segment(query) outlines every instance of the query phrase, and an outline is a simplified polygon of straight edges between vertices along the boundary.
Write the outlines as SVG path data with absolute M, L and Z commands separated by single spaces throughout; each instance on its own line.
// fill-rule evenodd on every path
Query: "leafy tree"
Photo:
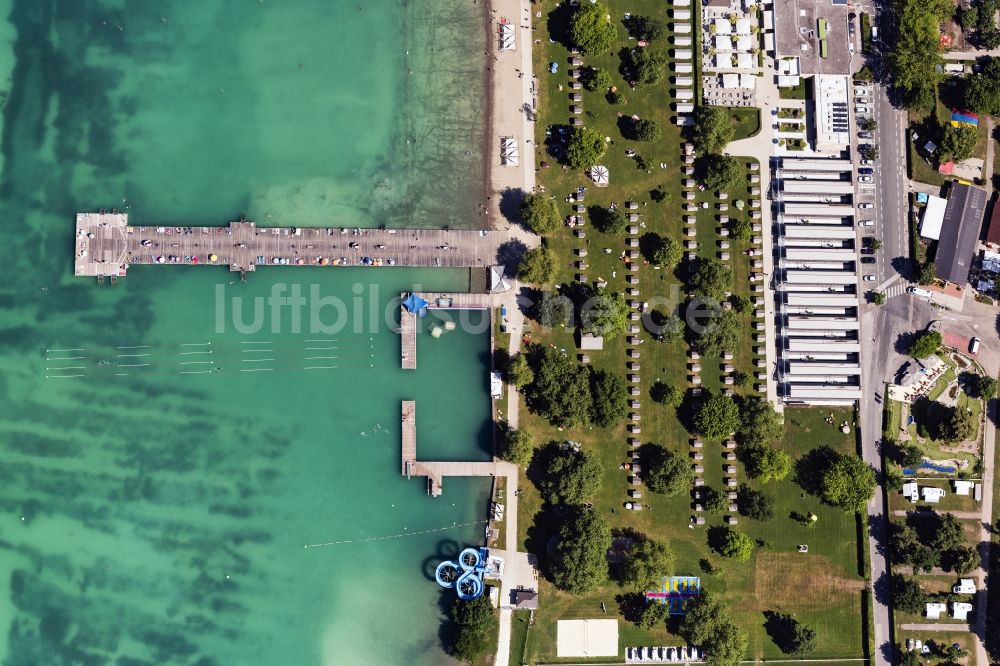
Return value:
M 978 10 L 976 6 L 971 6 L 967 8 L 959 8 L 956 15 L 956 19 L 963 29 L 970 31 L 976 27 L 978 19 Z
M 998 381 L 994 378 L 982 375 L 976 375 L 975 388 L 976 397 L 987 401 L 992 399 L 997 396 Z
M 858 125 L 860 129 L 869 131 L 873 131 L 877 129 L 877 122 L 874 118 L 870 117 L 863 117 L 858 120 Z
M 561 451 L 548 457 L 548 465 L 542 472 L 539 489 L 545 501 L 554 504 L 578 505 L 587 502 L 599 492 L 603 476 L 603 472 L 600 462 L 596 457 L 581 451 Z
M 774 498 L 745 484 L 741 484 L 738 488 L 737 493 L 737 503 L 740 514 L 752 518 L 756 520 L 765 521 L 771 520 L 774 516 Z
M 976 113 L 994 115 L 1000 114 L 1000 60 L 992 59 L 984 66 L 983 71 L 969 78 L 965 94 L 966 106 Z
M 588 372 L 585 368 L 579 365 L 558 350 L 550 347 L 534 346 L 532 350 L 534 373 L 534 381 L 526 387 L 526 392 L 531 408 L 555 426 L 567 428 L 588 423 L 591 411 L 591 397 Z
M 940 332 L 936 331 L 925 331 L 917 336 L 907 350 L 907 354 L 918 359 L 928 358 L 936 353 L 942 344 L 942 337 Z
M 604 233 L 611 234 L 620 234 L 624 232 L 628 225 L 628 213 L 620 206 L 607 209 L 601 215 L 596 216 L 594 222 L 598 229 Z
M 647 42 L 652 42 L 657 40 L 664 34 L 665 28 L 663 22 L 658 19 L 646 16 L 633 16 L 625 21 L 626 28 L 631 36 L 638 40 L 643 40 Z
M 708 666 L 735 666 L 744 657 L 749 641 L 748 633 L 733 622 L 727 609 L 719 604 L 713 595 L 706 590 L 702 590 L 701 594 L 687 602 L 686 613 L 680 623 L 679 631 L 689 645 L 699 645 L 704 649 Z
M 716 154 L 722 153 L 735 136 L 735 129 L 732 124 L 727 110 L 721 107 L 706 105 L 699 105 L 696 110 L 693 140 L 696 150 L 701 153 Z
M 551 283 L 556 275 L 558 264 L 558 258 L 556 252 L 543 245 L 527 251 L 521 261 L 518 270 L 518 276 L 522 282 L 538 284 Z
M 722 515 L 728 511 L 730 504 L 727 494 L 710 486 L 705 486 L 701 488 L 701 502 L 705 510 L 709 513 Z
M 936 266 L 934 262 L 928 261 L 920 266 L 918 273 L 918 284 L 923 285 L 928 285 L 933 284 L 936 280 Z
M 822 472 L 820 495 L 825 502 L 851 512 L 863 512 L 876 489 L 876 479 L 874 470 L 862 459 L 855 455 L 845 455 L 837 454 L 831 465 Z
M 602 4 L 581 4 L 571 18 L 570 27 L 570 39 L 580 50 L 587 54 L 596 55 L 609 50 L 616 39 L 617 33 L 615 25 L 608 18 L 609 12 Z
M 510 359 L 507 365 L 507 374 L 511 382 L 518 388 L 522 388 L 530 384 L 534 381 L 534 373 L 530 365 L 526 356 L 522 353 L 518 353 Z
M 882 445 L 883 450 L 890 461 L 903 467 L 911 467 L 919 464 L 923 459 L 923 453 L 919 446 L 909 442 L 901 442 L 891 439 L 884 439 Z
M 893 80 L 902 90 L 908 108 L 915 111 L 933 109 L 936 87 L 943 77 L 937 68 L 941 64 L 939 24 L 952 13 L 939 13 L 936 0 L 932 2 L 925 0 L 897 0 L 893 3 L 897 29 L 897 37 L 888 58 L 893 74 Z
M 740 445 L 739 454 L 745 466 L 749 477 L 764 482 L 775 480 L 781 480 L 787 477 L 791 470 L 792 461 L 788 454 L 767 444 L 750 445 L 745 443 Z
M 749 242 L 752 236 L 752 223 L 745 219 L 737 219 L 730 222 L 729 227 L 730 233 L 730 237 L 734 240 L 741 242 Z
M 574 127 L 567 144 L 567 163 L 574 169 L 586 169 L 598 163 L 605 154 L 606 146 L 603 136 L 595 130 L 585 127 Z
M 914 529 L 904 523 L 892 522 L 890 528 L 893 557 L 895 563 L 911 565 L 915 572 L 923 571 L 928 572 L 940 564 L 940 552 L 922 542 Z
M 734 528 L 727 527 L 723 529 L 723 535 L 718 548 L 719 552 L 724 556 L 743 562 L 747 561 L 753 553 L 755 546 L 754 540 L 744 533 Z
M 538 309 L 539 320 L 542 325 L 547 326 L 564 326 L 572 322 L 573 312 L 573 305 L 571 300 L 564 295 L 557 292 L 547 291 L 542 293 Z
M 734 310 L 737 312 L 744 315 L 748 315 L 752 314 L 755 308 L 754 305 L 750 299 L 740 296 L 734 296 L 730 299 Z
M 469 600 L 454 599 L 450 614 L 457 627 L 454 641 L 451 647 L 451 655 L 468 662 L 474 662 L 489 649 L 492 638 L 498 630 L 498 624 L 491 601 L 488 595 Z
M 669 236 L 657 235 L 655 247 L 653 251 L 653 262 L 661 266 L 670 267 L 674 266 L 681 260 L 683 252 L 681 244 L 675 239 Z
M 749 373 L 742 371 L 736 371 L 732 374 L 735 385 L 746 388 L 750 387 L 753 383 L 753 377 Z
M 685 394 L 683 390 L 677 386 L 673 385 L 669 385 L 661 381 L 657 381 L 651 386 L 650 391 L 651 398 L 656 402 L 671 407 L 678 407 L 682 404 Z
M 603 370 L 596 370 L 591 373 L 590 380 L 592 403 L 591 421 L 600 428 L 609 428 L 615 426 L 625 418 L 628 409 L 627 388 L 624 380 L 620 374 Z
M 607 70 L 591 68 L 586 70 L 581 78 L 583 86 L 589 91 L 593 92 L 600 90 L 606 90 L 613 85 L 612 77 Z
M 623 60 L 624 70 L 628 72 L 636 86 L 649 85 L 654 85 L 660 82 L 664 77 L 668 60 L 667 54 L 663 50 L 652 48 L 638 48 L 625 52 Z
M 958 443 L 976 438 L 978 434 L 980 425 L 978 417 L 973 413 L 964 408 L 952 408 L 949 417 L 940 424 L 940 436 L 946 443 Z
M 660 624 L 664 623 L 668 616 L 669 606 L 655 601 L 645 603 L 642 611 L 636 623 L 639 628 L 649 630 Z
M 883 242 L 877 238 L 873 238 L 870 243 L 871 249 L 877 251 L 883 247 Z
M 559 225 L 561 220 L 555 199 L 541 194 L 530 193 L 525 195 L 520 210 L 522 218 L 531 230 L 537 234 L 544 234 L 555 230 Z
M 977 548 L 966 546 L 955 549 L 949 554 L 949 562 L 951 570 L 960 575 L 965 575 L 970 573 L 977 569 L 980 565 L 981 558 Z
M 657 142 L 662 138 L 663 134 L 662 128 L 656 121 L 645 119 L 641 119 L 635 122 L 634 129 L 634 134 L 635 140 L 646 142 Z
M 623 586 L 635 589 L 643 590 L 659 583 L 662 579 L 673 575 L 675 566 L 675 559 L 671 550 L 667 545 L 648 538 L 643 538 L 636 541 L 625 554 L 621 567 L 621 582 Z
M 896 648 L 897 661 L 900 666 L 922 666 L 919 656 L 914 652 L 904 649 L 902 645 L 897 645 Z
M 549 561 L 551 578 L 556 587 L 574 594 L 584 594 L 592 591 L 605 582 L 608 575 L 607 553 L 613 542 L 610 527 L 598 512 L 578 508 L 569 518 L 562 523 L 557 544 Z
M 922 613 L 927 596 L 917 580 L 900 574 L 893 574 L 892 579 L 892 599 L 894 607 L 906 613 L 918 614 Z
M 616 337 L 624 332 L 628 324 L 629 318 L 628 306 L 624 297 L 621 293 L 595 293 L 586 300 L 581 308 L 580 315 L 581 327 L 584 333 L 590 333 L 603 336 L 607 339 Z
M 755 446 L 762 445 L 781 440 L 784 435 L 784 424 L 783 417 L 775 411 L 770 402 L 759 398 L 747 398 L 742 402 L 740 411 L 741 423 L 738 431 L 742 443 Z
M 877 144 L 866 144 L 859 147 L 859 154 L 863 159 L 872 160 L 878 159 L 879 151 Z
M 512 429 L 507 429 L 504 434 L 500 456 L 503 460 L 523 466 L 527 466 L 531 461 L 534 450 L 533 441 L 531 435 L 526 430 Z
M 940 147 L 942 161 L 949 158 L 955 161 L 961 161 L 971 157 L 974 152 L 978 136 L 978 128 L 963 123 L 956 127 L 950 124 L 945 127 L 941 140 Z
M 787 613 L 768 611 L 764 613 L 766 618 L 765 629 L 773 641 L 783 653 L 801 657 L 810 654 L 815 650 L 816 632 L 813 628 L 800 622 L 793 616 Z
M 656 339 L 661 342 L 673 343 L 677 343 L 683 340 L 685 327 L 684 323 L 677 314 L 672 313 L 664 316 L 661 320 L 656 322 L 659 331 L 656 335 Z
M 886 301 L 886 296 L 885 292 L 880 291 L 872 292 L 872 303 L 879 306 L 884 305 Z
M 708 189 L 726 191 L 737 188 L 744 179 L 744 171 L 741 161 L 735 157 L 718 155 L 713 155 L 708 161 L 705 179 L 705 184 Z
M 707 309 L 709 318 L 696 337 L 697 346 L 704 355 L 718 355 L 727 350 L 734 350 L 740 343 L 743 331 L 737 314 L 731 310 L 725 310 L 716 304 L 711 304 Z
M 643 477 L 644 482 L 651 491 L 667 496 L 675 496 L 689 490 L 693 479 L 693 472 L 690 463 L 683 457 L 658 445 L 646 445 L 642 449 Z
M 727 292 L 733 288 L 733 277 L 731 269 L 719 260 L 710 257 L 698 259 L 697 266 L 691 280 L 691 288 L 696 295 L 708 297 L 717 302 L 722 300 Z
M 697 412 L 694 419 L 694 425 L 695 431 L 710 439 L 721 439 L 736 431 L 739 426 L 739 410 L 732 398 L 722 393 L 712 393 L 702 403 Z

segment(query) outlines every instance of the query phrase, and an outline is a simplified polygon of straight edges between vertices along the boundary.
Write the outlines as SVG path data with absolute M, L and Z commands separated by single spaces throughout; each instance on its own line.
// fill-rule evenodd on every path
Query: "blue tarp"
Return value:
M 928 203 L 928 193 L 918 192 L 916 196 L 917 202 L 925 204 Z
M 427 308 L 428 302 L 415 294 L 411 293 L 403 302 L 403 306 L 411 313 L 417 313 Z

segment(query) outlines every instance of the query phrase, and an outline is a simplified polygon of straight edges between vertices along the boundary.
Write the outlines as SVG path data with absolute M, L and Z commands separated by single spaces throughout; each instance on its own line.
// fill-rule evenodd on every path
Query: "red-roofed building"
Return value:
M 948 161 L 941 164 L 938 169 L 939 173 L 947 175 L 951 175 L 953 173 L 955 165 L 953 161 Z

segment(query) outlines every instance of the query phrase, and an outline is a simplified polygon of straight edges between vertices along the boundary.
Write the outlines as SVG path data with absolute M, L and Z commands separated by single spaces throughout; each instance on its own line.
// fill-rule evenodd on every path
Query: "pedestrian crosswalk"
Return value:
M 891 285 L 884 290 L 884 293 L 887 300 L 893 297 L 905 294 L 907 289 L 910 285 L 906 282 L 900 281 Z

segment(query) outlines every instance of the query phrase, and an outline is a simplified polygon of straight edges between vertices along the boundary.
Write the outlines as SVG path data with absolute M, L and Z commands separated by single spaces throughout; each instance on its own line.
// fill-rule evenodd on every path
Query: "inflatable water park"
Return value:
M 469 600 L 477 598 L 482 595 L 485 589 L 483 578 L 488 569 L 489 555 L 489 550 L 483 546 L 479 548 L 467 548 L 461 551 L 457 562 L 450 560 L 443 561 L 437 567 L 435 573 L 435 579 L 440 586 L 447 589 L 455 589 L 458 599 Z

